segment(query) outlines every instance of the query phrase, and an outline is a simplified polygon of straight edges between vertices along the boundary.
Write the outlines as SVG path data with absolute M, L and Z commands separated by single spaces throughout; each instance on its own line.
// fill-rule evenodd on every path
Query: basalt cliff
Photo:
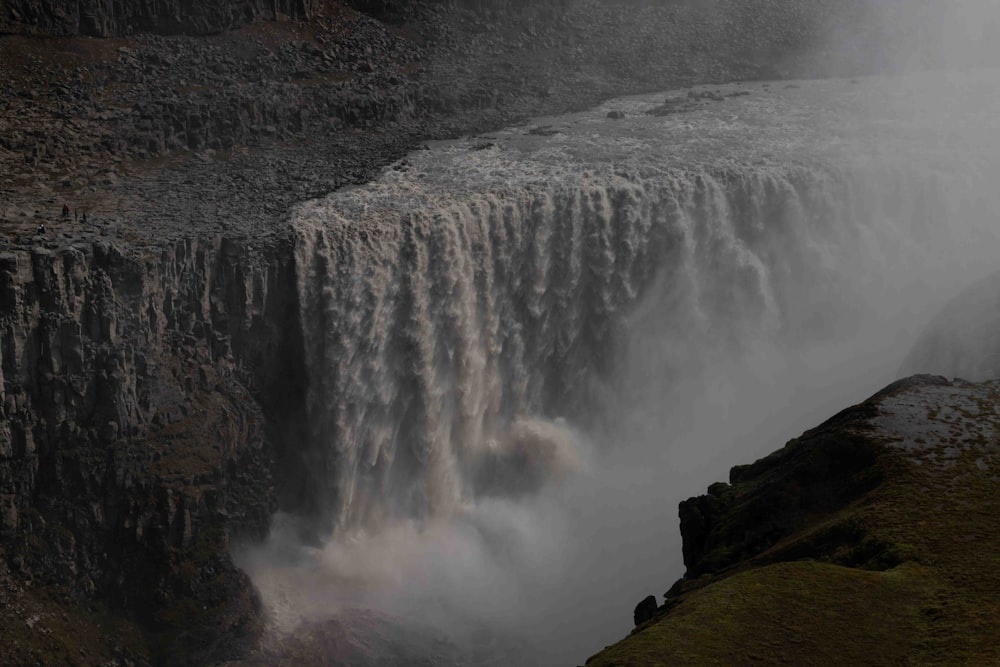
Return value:
M 2 446 L 5 660 L 10 664 L 91 663 L 110 656 L 143 665 L 150 651 L 166 662 L 206 660 L 228 637 L 249 635 L 256 621 L 257 602 L 246 577 L 234 568 L 226 554 L 230 540 L 261 538 L 275 504 L 269 430 L 278 424 L 259 407 L 266 404 L 292 415 L 297 361 L 287 355 L 296 327 L 287 327 L 289 267 L 277 254 L 248 253 L 230 241 L 200 243 L 194 239 L 141 252 L 121 250 L 119 244 L 107 241 L 3 254 L 3 409 Z M 125 631 L 115 625 L 116 610 L 131 610 Z

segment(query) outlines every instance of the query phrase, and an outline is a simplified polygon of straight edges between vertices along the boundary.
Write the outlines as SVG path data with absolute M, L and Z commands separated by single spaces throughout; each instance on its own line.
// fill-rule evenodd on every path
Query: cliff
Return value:
M 1000 526 L 994 510 L 998 475 L 997 443 L 1000 383 L 975 384 L 933 376 L 916 376 L 892 384 L 866 401 L 845 410 L 762 460 L 732 469 L 729 483 L 710 486 L 707 494 L 681 503 L 680 514 L 686 576 L 671 587 L 662 606 L 639 605 L 633 634 L 587 661 L 588 666 L 666 664 L 740 664 L 757 662 L 805 665 L 848 664 L 995 664 L 1000 658 L 994 638 L 1000 626 L 994 603 L 1000 584 L 994 561 L 1000 545 Z
M 172 665 L 221 657 L 251 633 L 257 621 L 257 600 L 247 578 L 232 565 L 226 552 L 230 540 L 262 537 L 277 501 L 270 480 L 275 452 L 268 446 L 263 403 L 274 410 L 294 399 L 294 367 L 285 364 L 298 325 L 286 312 L 289 267 L 275 250 L 254 251 L 225 238 L 133 249 L 109 241 L 0 254 L 2 385 L 0 391 L 0 538 L 0 559 L 8 568 L 0 577 L 21 594 L 5 596 L 3 611 L 3 663 L 16 665 L 31 659 L 52 665 L 81 650 L 123 658 L 145 665 L 152 655 Z M 134 626 L 136 639 L 104 636 L 105 645 L 80 647 L 71 627 L 93 625 L 95 602 L 111 617 Z

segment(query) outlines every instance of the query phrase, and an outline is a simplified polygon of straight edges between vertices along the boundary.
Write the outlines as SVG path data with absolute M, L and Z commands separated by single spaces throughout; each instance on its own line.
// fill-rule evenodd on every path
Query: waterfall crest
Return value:
M 514 425 L 529 419 L 565 419 L 592 428 L 621 409 L 613 403 L 631 399 L 619 372 L 644 341 L 655 346 L 655 372 L 667 374 L 719 346 L 731 348 L 749 339 L 832 335 L 841 317 L 867 300 L 866 291 L 890 287 L 911 261 L 933 262 L 944 237 L 949 245 L 974 243 L 977 225 L 941 233 L 941 223 L 976 207 L 961 194 L 970 188 L 947 173 L 891 160 L 832 166 L 828 164 L 690 169 L 646 164 L 641 171 L 601 164 L 566 170 L 546 180 L 491 189 L 414 195 L 403 177 L 382 188 L 355 190 L 301 207 L 295 219 L 299 293 L 310 386 L 308 411 L 320 491 L 334 526 L 359 525 L 389 517 L 443 516 L 489 488 L 502 493 L 496 482 L 484 483 L 483 470 L 506 456 L 525 466 L 521 478 L 540 480 L 565 466 L 525 460 L 523 442 L 498 453 L 498 443 L 519 442 Z

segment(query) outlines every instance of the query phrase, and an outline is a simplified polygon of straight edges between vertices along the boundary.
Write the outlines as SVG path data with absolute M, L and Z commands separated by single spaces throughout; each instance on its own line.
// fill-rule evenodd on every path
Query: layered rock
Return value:
M 233 240 L 189 241 L 154 249 L 131 249 L 107 242 L 0 255 L 0 291 L 3 301 L 0 454 L 2 556 L 15 576 L 41 590 L 56 590 L 69 599 L 99 601 L 134 618 L 149 633 L 152 653 L 177 664 L 223 654 L 256 623 L 256 599 L 247 579 L 228 561 L 228 540 L 263 535 L 274 506 L 266 417 L 256 397 L 280 408 L 294 398 L 295 369 L 283 354 L 296 329 L 284 312 L 289 267 L 274 254 L 251 252 Z

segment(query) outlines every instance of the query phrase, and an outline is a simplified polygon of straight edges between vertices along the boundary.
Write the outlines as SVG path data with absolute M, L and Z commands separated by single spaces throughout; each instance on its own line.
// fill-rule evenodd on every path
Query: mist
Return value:
M 318 547 L 298 545 L 293 519 L 279 517 L 267 548 L 244 557 L 241 563 L 252 575 L 275 622 L 277 637 L 301 625 L 370 608 L 429 633 L 441 633 L 459 647 L 455 664 L 582 664 L 586 657 L 629 633 L 632 608 L 646 595 L 660 596 L 684 572 L 676 507 L 681 500 L 701 493 L 712 482 L 728 479 L 728 468 L 761 457 L 848 405 L 859 402 L 897 377 L 896 370 L 926 314 L 918 309 L 898 308 L 898 293 L 885 302 L 868 304 L 871 319 L 857 324 L 856 337 L 830 341 L 803 341 L 788 347 L 766 339 L 750 340 L 738 350 L 712 348 L 679 374 L 625 378 L 637 403 L 617 407 L 598 436 L 558 423 L 574 440 L 583 463 L 578 471 L 543 487 L 538 494 L 513 498 L 494 497 L 470 500 L 448 517 L 404 521 L 346 532 Z M 645 350 L 636 353 L 635 363 L 651 361 Z
M 904 70 L 946 67 L 932 74 L 833 82 L 817 88 L 803 81 L 760 114 L 798 112 L 804 138 L 780 144 L 780 120 L 774 137 L 754 135 L 721 112 L 670 130 L 685 134 L 661 150 L 689 158 L 685 147 L 717 130 L 726 142 L 761 142 L 761 151 L 735 157 L 727 169 L 754 171 L 757 159 L 815 164 L 819 186 L 801 185 L 773 211 L 763 204 L 757 212 L 705 205 L 677 234 L 690 253 L 671 256 L 615 315 L 617 334 L 593 352 L 595 368 L 610 364 L 612 371 L 584 374 L 585 409 L 567 403 L 565 412 L 531 405 L 511 440 L 533 451 L 555 451 L 549 463 L 501 470 L 529 471 L 539 479 L 525 487 L 493 477 L 469 486 L 446 511 L 383 516 L 376 522 L 338 526 L 332 537 L 316 543 L 302 540 L 297 517 L 278 515 L 268 544 L 237 555 L 263 596 L 275 642 L 307 624 L 370 610 L 453 642 L 453 664 L 582 664 L 586 657 L 629 632 L 633 606 L 650 593 L 659 597 L 683 572 L 676 504 L 727 477 L 731 466 L 752 461 L 896 379 L 904 359 L 908 372 L 921 372 L 920 359 L 905 358 L 922 331 L 948 300 L 992 270 L 1000 247 L 995 211 L 1000 211 L 997 106 L 1000 77 L 995 72 L 965 75 L 958 68 L 1000 61 L 1000 9 L 994 3 L 965 0 L 953 3 L 880 3 L 875 13 L 898 41 L 886 45 L 887 66 Z M 417 164 L 424 199 L 399 206 L 429 206 L 446 191 L 442 211 L 466 182 L 437 191 L 427 184 L 437 178 L 495 179 L 514 191 L 522 185 L 511 174 L 534 166 L 488 164 L 488 150 L 456 158 L 451 146 Z M 396 182 L 314 206 L 311 216 L 350 215 L 356 202 L 393 202 L 413 184 Z M 850 53 L 850 35 L 838 28 L 821 47 Z M 610 103 L 577 123 L 595 134 L 607 109 L 632 107 Z M 840 123 L 811 114 L 828 108 L 836 121 L 840 105 L 856 110 Z M 843 191 L 821 180 L 854 171 Z M 546 164 L 545 178 L 523 177 L 533 184 L 566 177 Z M 763 179 L 752 195 L 765 199 L 771 182 Z M 499 157 L 521 159 L 528 149 L 513 149 Z M 803 268 L 783 257 L 801 251 Z M 378 636 L 377 620 L 365 631 Z
M 813 56 L 827 60 L 832 71 L 848 74 L 880 72 L 901 72 L 948 68 L 989 67 L 1000 65 L 1000 49 L 997 45 L 997 37 L 1000 32 L 1000 10 L 990 0 L 881 0 L 877 2 L 862 1 L 837 4 L 829 9 L 830 18 L 817 36 Z

